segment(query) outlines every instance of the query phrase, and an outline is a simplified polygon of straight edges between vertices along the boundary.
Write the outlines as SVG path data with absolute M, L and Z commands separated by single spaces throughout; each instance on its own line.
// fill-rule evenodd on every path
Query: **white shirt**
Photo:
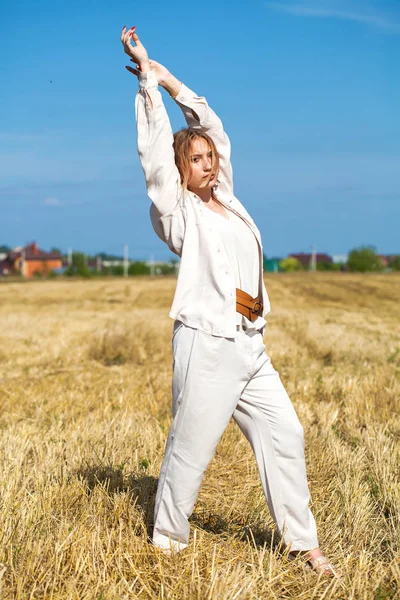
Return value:
M 258 245 L 256 237 L 250 228 L 243 219 L 232 212 L 230 210 L 226 211 L 228 218 L 214 211 L 208 209 L 207 217 L 214 222 L 230 264 L 235 282 L 235 287 L 251 295 L 252 299 L 259 295 L 259 279 L 260 275 Z M 244 324 L 247 329 L 262 329 L 267 322 L 259 315 L 253 323 L 239 312 L 236 312 L 236 325 Z
M 175 293 L 169 316 L 197 329 L 217 336 L 233 338 L 238 335 L 236 324 L 236 283 L 234 274 L 216 227 L 206 217 L 204 211 L 209 211 L 198 196 L 192 192 L 183 190 L 180 181 L 180 175 L 175 163 L 173 147 L 173 134 L 154 71 L 139 74 L 139 90 L 135 99 L 138 151 L 145 177 L 148 194 L 151 200 L 150 214 L 153 227 L 156 233 L 181 260 Z M 270 304 L 263 280 L 262 265 L 263 254 L 260 233 L 249 214 L 233 193 L 233 180 L 230 159 L 230 143 L 220 120 L 208 105 L 205 97 L 199 97 L 183 84 L 175 101 L 182 110 L 188 126 L 193 129 L 206 132 L 213 140 L 219 153 L 220 165 L 217 185 L 213 189 L 214 196 L 225 206 L 245 219 L 257 240 L 263 308 L 263 318 L 270 310 Z

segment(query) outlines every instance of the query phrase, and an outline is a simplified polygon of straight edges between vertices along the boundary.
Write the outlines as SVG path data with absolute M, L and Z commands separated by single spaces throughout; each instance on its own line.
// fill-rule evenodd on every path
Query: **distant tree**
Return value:
M 56 247 L 52 247 L 50 250 L 51 253 L 57 253 L 61 255 L 63 254 L 61 249 L 60 249 Z
M 316 267 L 318 272 L 319 271 L 339 271 L 340 269 L 340 264 L 326 261 L 318 261 Z
M 302 267 L 301 263 L 296 258 L 289 256 L 281 261 L 280 264 L 280 268 L 285 272 L 290 272 L 299 271 L 303 268 Z
M 7 246 L 9 245 L 0 245 L 0 253 L 4 253 L 8 254 L 11 250 L 11 247 Z
M 80 252 L 72 252 L 72 262 L 66 270 L 64 274 L 67 276 L 79 276 L 85 278 L 91 277 L 91 274 L 86 263 L 86 258 L 84 254 Z
M 400 255 L 396 255 L 398 256 L 395 256 L 390 259 L 389 266 L 393 271 L 400 271 Z
M 123 276 L 124 274 L 124 266 L 122 265 L 115 265 L 110 267 L 110 274 L 114 276 Z
M 380 258 L 376 253 L 375 247 L 371 246 L 363 246 L 352 250 L 351 250 L 348 256 L 347 265 L 349 271 L 358 272 L 367 272 L 374 271 L 372 272 L 382 271 L 384 266 Z
M 163 263 L 159 265 L 158 264 L 158 269 L 160 269 L 160 273 L 163 275 L 175 274 L 176 270 L 175 264 L 171 262 L 169 263 Z
M 146 262 L 140 261 L 135 261 L 130 263 L 128 271 L 129 275 L 149 275 L 150 273 L 150 266 L 145 263 Z
M 123 260 L 123 257 L 121 256 L 114 255 L 103 252 L 100 252 L 95 255 L 101 257 L 103 261 L 110 261 L 119 260 Z

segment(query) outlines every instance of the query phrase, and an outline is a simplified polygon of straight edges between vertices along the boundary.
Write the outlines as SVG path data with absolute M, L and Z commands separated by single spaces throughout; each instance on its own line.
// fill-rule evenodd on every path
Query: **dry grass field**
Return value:
M 175 284 L 175 279 L 146 278 L 0 283 L 0 597 L 5 600 L 28 599 L 114 600 L 125 599 L 347 599 L 383 600 L 400 598 L 400 431 L 399 402 L 400 328 L 400 279 L 399 275 L 304 274 L 266 276 L 272 307 L 265 336 L 267 350 L 292 399 L 305 430 L 309 484 L 322 547 L 344 573 L 342 580 L 324 580 L 305 570 L 300 560 L 290 563 L 279 546 L 265 502 L 251 450 L 235 424 L 230 424 L 207 471 L 191 521 L 193 541 L 187 550 L 169 559 L 148 543 L 157 480 L 170 421 L 171 345 L 172 320 L 167 317 Z

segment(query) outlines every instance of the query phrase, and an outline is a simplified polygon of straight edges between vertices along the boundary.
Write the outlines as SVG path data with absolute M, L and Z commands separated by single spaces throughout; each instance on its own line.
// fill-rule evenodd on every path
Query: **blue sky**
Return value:
M 195 2 L 146 0 L 140 3 L 93 1 L 8 0 L 0 10 L 1 59 L 0 128 L 0 244 L 20 245 L 35 239 L 44 250 L 54 246 L 92 252 L 122 253 L 124 243 L 129 244 L 131 258 L 167 259 L 173 256 L 152 231 L 149 216 L 149 203 L 137 154 L 134 109 L 137 80 L 123 68 L 128 62 L 119 39 L 121 25 L 135 26 L 151 57 L 167 66 L 179 79 L 206 99 L 221 118 L 232 143 L 235 194 L 251 213 L 261 231 L 265 253 L 270 256 L 310 250 L 314 243 L 320 252 L 341 253 L 361 244 L 374 244 L 381 253 L 400 253 L 400 83 L 398 72 L 400 57 L 400 2 L 396 0 L 287 0 L 243 3 L 209 0 Z M 163 92 L 174 131 L 185 125 L 178 106 Z

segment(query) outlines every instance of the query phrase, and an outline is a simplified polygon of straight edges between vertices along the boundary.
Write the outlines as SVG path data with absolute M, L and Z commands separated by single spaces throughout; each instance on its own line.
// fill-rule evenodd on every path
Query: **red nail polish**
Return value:
M 131 27 L 131 31 L 132 30 L 136 29 L 136 26 L 132 26 L 134 27 Z

